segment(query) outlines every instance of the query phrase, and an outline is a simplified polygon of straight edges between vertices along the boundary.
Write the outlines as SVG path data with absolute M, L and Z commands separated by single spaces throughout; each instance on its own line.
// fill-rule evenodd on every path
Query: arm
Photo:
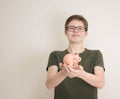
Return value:
M 83 71 L 80 73 L 79 73 L 78 77 L 82 78 L 82 79 L 91 85 L 98 88 L 103 88 L 103 87 L 105 83 L 104 75 L 104 71 L 103 67 L 97 66 L 94 67 L 95 74 L 88 73 L 84 71 Z
M 89 73 L 85 71 L 83 70 L 85 69 L 80 69 L 80 68 L 76 70 L 72 68 L 69 66 L 70 67 L 65 67 L 67 72 L 68 77 L 73 78 L 73 77 L 77 77 L 82 79 L 91 85 L 98 88 L 102 88 L 104 86 L 105 82 L 104 75 L 104 71 L 103 67 L 97 66 L 94 67 L 94 69 L 95 73 L 93 74 Z
M 58 71 L 58 67 L 56 66 L 50 66 L 48 70 L 47 76 L 46 85 L 48 89 L 52 89 L 61 83 L 66 77 L 66 76 L 63 70 L 59 71 L 60 72 L 56 72 Z

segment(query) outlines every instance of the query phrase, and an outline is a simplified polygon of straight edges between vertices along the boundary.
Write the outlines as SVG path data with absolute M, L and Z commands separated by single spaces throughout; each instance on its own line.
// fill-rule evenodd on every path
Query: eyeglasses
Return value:
M 77 32 L 84 32 L 85 30 L 85 28 L 81 26 L 76 27 L 74 26 L 68 26 L 67 29 L 69 32 L 75 32 L 73 31 L 77 30 Z

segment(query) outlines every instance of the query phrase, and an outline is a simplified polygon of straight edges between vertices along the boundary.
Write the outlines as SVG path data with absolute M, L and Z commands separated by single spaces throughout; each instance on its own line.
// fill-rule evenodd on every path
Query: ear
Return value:
M 65 29 L 64 31 L 65 35 L 67 35 L 67 31 Z
M 85 32 L 85 36 L 89 35 L 88 34 L 88 32 Z

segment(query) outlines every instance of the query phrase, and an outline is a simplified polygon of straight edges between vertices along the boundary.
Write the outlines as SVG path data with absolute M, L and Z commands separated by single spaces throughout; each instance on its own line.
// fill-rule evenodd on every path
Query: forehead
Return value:
M 73 21 L 69 22 L 68 26 L 80 26 L 84 27 L 84 25 L 82 21 L 78 20 L 71 20 Z

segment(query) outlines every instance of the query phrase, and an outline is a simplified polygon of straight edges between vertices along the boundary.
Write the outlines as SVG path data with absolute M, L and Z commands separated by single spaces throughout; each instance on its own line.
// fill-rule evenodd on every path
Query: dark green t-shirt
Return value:
M 54 99 L 98 99 L 97 96 L 97 88 L 92 86 L 81 79 L 79 78 L 72 78 L 66 77 L 59 85 L 55 87 L 55 92 Z M 100 66 L 104 68 L 104 65 L 102 53 L 98 50 L 90 50 L 86 48 L 84 49 L 86 50 L 78 55 L 81 57 L 81 63 L 80 61 L 79 65 L 83 66 L 84 70 L 87 72 L 94 74 L 94 67 L 96 66 Z M 49 67 L 55 65 L 58 67 L 58 73 L 61 70 L 59 66 L 59 63 L 63 63 L 63 58 L 66 54 L 70 53 L 66 50 L 64 51 L 55 51 L 51 52 L 50 57 L 49 55 L 48 65 L 46 69 L 48 70 Z

